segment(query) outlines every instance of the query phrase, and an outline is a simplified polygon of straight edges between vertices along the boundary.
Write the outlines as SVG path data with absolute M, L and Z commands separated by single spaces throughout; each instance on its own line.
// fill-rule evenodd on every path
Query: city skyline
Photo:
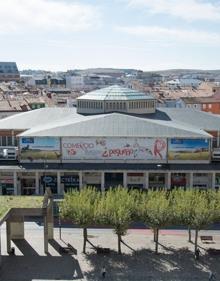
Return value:
M 0 35 L 3 43 L 0 48 L 1 52 L 0 61 L 16 61 L 20 70 L 29 68 L 50 70 L 54 71 L 78 68 L 108 67 L 113 68 L 131 68 L 147 70 L 157 70 L 182 68 L 191 69 L 219 69 L 220 61 L 219 51 L 220 43 L 220 1 L 214 0 L 207 1 L 193 0 L 187 0 L 183 3 L 175 0 L 113 0 L 109 1 L 91 0 L 74 1 L 70 0 L 9 0 L 0 2 Z

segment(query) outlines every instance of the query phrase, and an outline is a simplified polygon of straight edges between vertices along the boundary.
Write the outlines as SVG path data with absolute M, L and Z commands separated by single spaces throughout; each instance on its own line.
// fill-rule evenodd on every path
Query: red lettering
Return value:
M 125 149 L 113 149 L 105 150 L 102 155 L 102 157 L 109 158 L 116 156 L 116 157 L 125 156 L 131 156 L 133 153 L 133 149 L 127 148 L 123 148 Z

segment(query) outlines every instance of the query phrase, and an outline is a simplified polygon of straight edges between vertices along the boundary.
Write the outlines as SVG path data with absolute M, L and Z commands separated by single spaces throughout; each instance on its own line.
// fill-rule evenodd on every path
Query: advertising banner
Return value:
M 198 160 L 196 161 L 203 160 L 209 160 L 209 140 L 207 139 L 170 139 L 168 142 L 168 160 Z
M 110 138 L 62 138 L 62 154 L 63 160 L 127 160 L 166 160 L 167 154 L 167 144 L 166 139 L 160 138 Z
M 28 160 L 32 161 L 35 160 L 41 160 L 45 159 L 50 160 L 59 160 L 60 158 L 60 143 L 59 138 L 45 137 L 31 137 L 25 138 L 27 137 L 21 137 L 20 140 L 20 152 L 21 160 Z

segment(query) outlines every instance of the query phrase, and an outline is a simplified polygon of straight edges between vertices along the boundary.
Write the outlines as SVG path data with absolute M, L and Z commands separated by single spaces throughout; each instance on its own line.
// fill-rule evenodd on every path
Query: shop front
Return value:
M 15 194 L 14 187 L 14 178 L 13 173 L 9 172 L 2 172 L 0 175 L 0 194 L 5 195 L 13 195 Z
M 21 191 L 21 195 L 32 195 L 36 194 L 36 186 L 35 173 L 22 173 L 19 175 L 20 179 Z
M 154 190 L 157 189 L 164 189 L 166 186 L 166 178 L 165 173 L 149 173 L 149 188 Z
M 186 189 L 187 181 L 187 177 L 186 173 L 172 173 L 171 176 L 171 189 L 182 188 L 182 189 Z
M 61 185 L 62 185 L 61 189 L 63 189 L 65 193 L 66 192 L 67 192 L 72 189 L 79 190 L 79 174 L 77 173 L 64 173 L 63 177 L 62 175 L 61 178 Z
M 84 172 L 82 175 L 82 182 L 83 186 L 88 187 L 94 187 L 99 190 L 101 190 L 101 173 L 99 172 Z
M 130 189 L 142 189 L 144 188 L 145 174 L 143 173 L 127 173 L 127 187 Z

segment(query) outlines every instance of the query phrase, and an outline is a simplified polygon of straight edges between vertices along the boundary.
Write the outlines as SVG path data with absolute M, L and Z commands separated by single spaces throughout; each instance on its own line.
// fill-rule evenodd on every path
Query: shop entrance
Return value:
M 171 176 L 171 189 L 182 188 L 182 189 L 186 189 L 187 180 L 186 175 L 185 173 L 172 173 Z
M 111 187 L 123 186 L 123 173 L 105 173 L 105 189 L 109 189 Z
M 165 174 L 163 173 L 150 173 L 149 176 L 149 188 L 154 190 L 159 189 L 164 189 L 165 187 Z

